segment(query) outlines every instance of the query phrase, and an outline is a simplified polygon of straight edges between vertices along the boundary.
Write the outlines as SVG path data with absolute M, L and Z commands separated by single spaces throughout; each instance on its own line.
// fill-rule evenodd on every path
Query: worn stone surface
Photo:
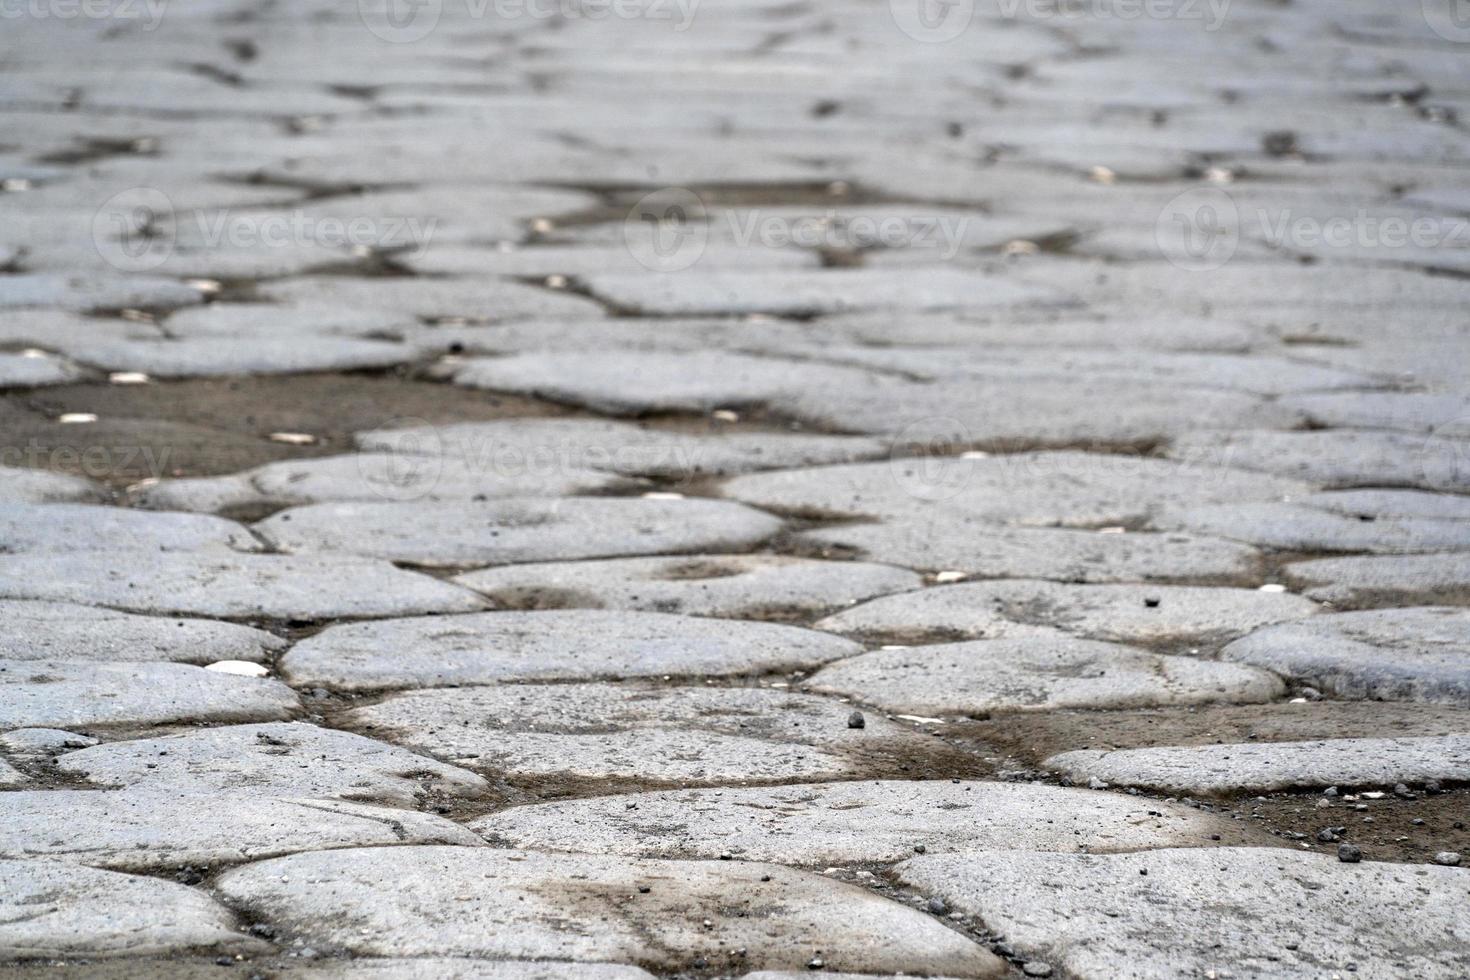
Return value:
M 0 660 L 180 662 L 204 665 L 222 660 L 261 661 L 287 644 L 268 632 L 236 624 L 203 619 L 177 619 L 150 617 L 71 603 L 31 601 L 0 601 L 0 618 L 9 626 L 0 636 Z
M 986 716 L 992 712 L 1087 708 L 1124 708 L 1223 701 L 1256 702 L 1271 700 L 1285 691 L 1279 679 L 1264 671 L 1186 657 L 1161 655 L 1115 644 L 1079 639 L 1043 628 L 1035 628 L 1010 638 L 879 650 L 833 664 L 817 672 L 809 682 L 814 690 L 844 694 L 899 713 Z
M 226 726 L 149 739 L 107 743 L 67 754 L 58 760 L 58 770 L 86 778 L 92 783 L 138 791 L 189 794 L 228 792 L 267 797 L 331 797 L 412 805 L 416 795 L 431 790 L 457 795 L 477 795 L 486 787 L 483 779 L 471 773 L 372 739 L 301 723 Z
M 855 887 L 773 865 L 716 862 L 633 862 L 619 858 L 427 847 L 357 849 L 288 856 L 228 872 L 217 881 L 221 895 L 266 920 L 291 921 L 310 940 L 370 955 L 468 955 L 628 962 L 659 969 L 687 968 L 697 958 L 735 968 L 804 968 L 815 955 L 838 969 L 944 973 L 965 977 L 999 976 L 1005 966 L 990 952 L 927 917 Z M 579 930 L 566 929 L 568 918 L 583 924 Z
M 1350 612 L 1263 628 L 1224 647 L 1222 658 L 1257 665 L 1337 697 L 1428 702 L 1470 707 L 1470 610 L 1440 607 L 1423 607 Z
M 4 760 L 0 758 L 0 788 L 8 789 L 21 786 L 29 781 L 27 777 Z
M 666 552 L 745 549 L 771 536 L 781 528 L 781 520 L 753 509 L 724 501 L 609 498 L 570 498 L 554 501 L 518 498 L 480 503 L 327 503 L 289 509 L 253 526 L 271 545 L 284 552 L 328 552 L 352 554 L 429 566 L 483 565 Z
M 1462 553 L 1445 554 L 1332 558 L 1293 563 L 1285 567 L 1286 581 L 1312 599 L 1350 608 L 1397 604 L 1419 605 L 1440 602 L 1461 604 L 1470 599 L 1470 557 Z
M 654 476 L 682 480 L 777 468 L 842 463 L 885 456 L 889 447 L 884 440 L 787 432 L 712 431 L 704 432 L 661 429 L 624 422 L 589 419 L 520 419 L 516 420 L 382 429 L 357 434 L 356 442 L 364 451 L 440 455 L 480 470 L 513 475 L 556 475 L 586 469 L 636 476 Z
M 523 612 L 506 611 L 458 617 L 413 618 L 333 626 L 298 643 L 282 660 L 283 673 L 295 684 L 321 684 L 345 690 L 627 677 L 757 674 L 781 670 L 805 669 L 861 651 L 855 643 L 824 633 L 777 624 L 720 622 L 658 613 L 585 610 L 551 610 Z
M 0 556 L 0 595 L 9 598 L 96 604 L 141 612 L 239 618 L 258 617 L 312 619 L 345 616 L 388 616 L 435 612 L 467 612 L 483 607 L 483 601 L 472 592 L 374 560 L 333 555 L 203 555 L 183 553 L 119 552 Z
M 1334 739 L 1305 742 L 1276 742 L 1145 748 L 1112 751 L 1082 750 L 1055 755 L 1044 764 L 1076 780 L 1101 779 L 1105 783 L 1148 787 L 1166 792 L 1206 794 L 1240 791 L 1262 792 L 1333 786 L 1391 787 L 1397 783 L 1419 783 L 1430 780 L 1463 781 L 1470 777 L 1470 736 L 1457 734 L 1419 737 Z
M 0 747 L 9 752 L 16 758 L 34 760 L 97 744 L 98 738 L 51 728 L 22 728 L 12 730 L 0 736 Z
M 8 832 L 0 846 L 0 858 L 56 858 L 76 863 L 122 871 L 145 872 L 188 865 L 217 866 L 267 858 L 300 851 L 402 843 L 477 845 L 476 835 L 442 818 L 416 812 L 333 800 L 242 795 L 221 796 L 64 790 L 60 791 L 22 791 L 0 795 L 0 811 Z M 57 813 L 67 813 L 66 823 L 58 826 Z
M 738 859 L 814 866 L 903 860 L 921 846 L 929 853 L 998 849 L 1104 852 L 1179 846 L 1208 846 L 1212 834 L 1228 840 L 1242 836 L 1231 822 L 1190 808 L 1077 789 L 991 782 L 935 780 L 931 781 L 870 781 L 719 790 L 691 789 L 546 803 L 514 808 L 474 820 L 469 826 L 491 841 L 525 849 L 656 857 L 714 859 L 726 854 Z
M 98 500 L 102 494 L 101 489 L 89 480 L 67 474 L 5 466 L 0 468 L 0 501 L 12 503 L 91 502 Z
M 556 775 L 589 778 L 691 783 L 754 782 L 857 775 L 867 756 L 898 749 L 917 739 L 895 724 L 875 718 L 860 729 L 849 727 L 850 706 L 825 698 L 761 688 L 662 687 L 604 684 L 522 685 L 409 692 L 349 713 L 349 721 L 363 731 L 487 773 L 523 777 Z
M 0 860 L 0 957 L 7 959 L 164 954 L 212 946 L 226 952 L 250 952 L 264 945 L 237 932 L 234 915 L 201 891 L 165 881 L 46 860 Z
M 1470 490 L 1470 470 L 1443 465 L 1442 454 L 1457 453 L 1462 460 L 1470 448 L 1460 445 L 1464 437 L 1442 440 L 1443 446 L 1421 435 L 1384 431 L 1352 430 L 1327 430 L 1305 432 L 1250 431 L 1230 433 L 1200 433 L 1182 437 L 1170 448 L 1170 457 L 1197 462 L 1209 460 L 1215 465 L 1265 471 L 1312 481 L 1328 487 L 1354 488 L 1368 486 L 1417 488 L 1464 493 Z
M 67 728 L 111 724 L 152 724 L 185 720 L 210 721 L 272 720 L 286 717 L 299 707 L 294 693 L 279 681 L 231 676 L 178 663 L 98 663 L 37 660 L 0 661 L 0 729 L 31 727 Z
M 805 532 L 796 539 L 819 554 L 853 555 L 927 571 L 952 571 L 983 578 L 1039 578 L 1070 582 L 1130 582 L 1139 580 L 1238 583 L 1254 581 L 1261 572 L 1261 555 L 1247 544 L 1186 534 L 1113 533 L 1057 528 L 1008 527 L 947 515 L 934 514 L 918 520 L 885 520 L 880 523 L 846 523 Z
M 99 507 L 80 504 L 0 505 L 0 551 L 11 553 L 42 551 L 193 551 L 224 549 L 245 552 L 261 551 L 261 545 L 244 526 L 216 517 L 194 514 L 154 513 L 111 507 Z
M 1102 978 L 1120 975 L 1155 978 L 1225 972 L 1254 976 L 1353 974 L 1386 979 L 1406 974 L 1448 980 L 1470 968 L 1464 945 L 1470 933 L 1455 905 L 1464 897 L 1464 876 L 1449 869 L 1373 863 L 1344 867 L 1333 856 L 1263 848 L 1175 849 L 1130 854 L 1088 855 L 999 852 L 915 857 L 898 868 L 902 881 L 983 919 L 1025 957 L 1045 960 L 1079 978 Z
M 1345 552 L 1404 553 L 1470 550 L 1470 521 L 1396 517 L 1366 519 L 1289 503 L 1258 503 L 1241 505 L 1221 504 L 1166 512 L 1155 519 L 1156 525 L 1229 538 L 1279 550 L 1305 552 Z
M 914 594 L 876 599 L 821 620 L 817 627 L 855 636 L 933 635 L 960 638 L 1001 638 L 1013 634 L 1027 635 L 1036 626 L 1061 630 L 1084 638 L 1159 647 L 1215 646 L 1267 624 L 1311 616 L 1319 607 L 1305 598 L 1284 593 L 1264 593 L 1256 590 L 1132 584 L 1073 585 L 1031 580 L 969 582 L 933 587 Z
M 737 618 L 768 615 L 805 616 L 848 605 L 880 594 L 910 591 L 923 585 L 920 575 L 904 569 L 861 562 L 827 562 L 772 555 L 711 555 L 533 564 L 471 572 L 457 577 L 453 581 L 478 591 L 503 608 L 541 608 L 577 607 L 635 610 Z

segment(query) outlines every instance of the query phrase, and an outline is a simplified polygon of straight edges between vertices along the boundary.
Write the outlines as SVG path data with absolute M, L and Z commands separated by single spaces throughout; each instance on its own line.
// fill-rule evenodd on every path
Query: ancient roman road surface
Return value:
M 1470 970 L 1470 21 L 1447 0 L 0 0 L 0 976 L 8 980 L 519 980 L 854 977 L 1463 979 Z

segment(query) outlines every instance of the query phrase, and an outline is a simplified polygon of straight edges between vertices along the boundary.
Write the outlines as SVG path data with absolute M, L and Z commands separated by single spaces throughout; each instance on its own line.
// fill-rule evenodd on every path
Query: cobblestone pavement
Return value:
M 1470 22 L 1449 0 L 0 0 L 0 934 L 0 976 L 21 980 L 722 977 L 1463 978 L 1470 972 Z

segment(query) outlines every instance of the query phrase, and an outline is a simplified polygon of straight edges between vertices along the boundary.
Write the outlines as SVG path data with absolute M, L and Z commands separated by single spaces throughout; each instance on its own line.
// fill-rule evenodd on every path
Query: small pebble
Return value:
M 1053 969 L 1050 964 L 1040 961 L 1029 961 L 1022 965 L 1023 972 L 1026 976 L 1035 977 L 1048 977 L 1052 975 Z
M 846 726 L 850 729 L 864 729 L 866 724 L 865 717 L 862 712 L 854 710 L 848 717 Z
M 1457 866 L 1461 863 L 1461 856 L 1458 852 L 1446 851 L 1435 853 L 1433 860 L 1435 864 L 1452 867 Z
M 1359 863 L 1362 859 L 1362 853 L 1360 848 L 1352 844 L 1344 843 L 1339 845 L 1337 853 L 1339 861 L 1345 863 Z
M 938 897 L 933 897 L 928 900 L 927 907 L 930 912 L 937 915 L 945 914 L 947 910 L 947 906 L 943 899 Z

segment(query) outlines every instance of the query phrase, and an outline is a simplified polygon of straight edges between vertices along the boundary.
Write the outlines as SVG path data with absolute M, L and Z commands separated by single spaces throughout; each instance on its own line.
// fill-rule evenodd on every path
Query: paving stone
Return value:
M 1470 969 L 1465 947 L 1470 928 L 1460 910 L 1466 883 L 1451 869 L 1371 862 L 1346 868 L 1332 856 L 1273 848 L 1172 849 L 1128 854 L 1090 855 L 990 851 L 982 853 L 915 857 L 898 868 L 903 882 L 981 919 L 1027 959 L 1042 959 L 1079 978 L 1207 976 L 1210 971 L 1247 976 L 1353 975 L 1381 980 L 1407 975 L 1448 980 Z
M 122 278 L 102 278 L 83 275 L 23 274 L 0 276 L 0 308 L 35 307 L 53 307 L 76 311 L 107 310 L 130 308 L 175 308 L 199 303 L 203 297 L 199 291 L 170 279 L 142 276 Z
M 783 625 L 753 622 L 726 622 L 657 613 L 589 610 L 508 611 L 449 617 L 424 617 L 335 625 L 297 643 L 281 660 L 282 671 L 297 685 L 323 685 L 347 691 L 407 687 L 635 677 L 740 675 L 804 669 L 860 652 L 858 644 L 825 633 Z
M 1392 786 L 1399 782 L 1415 784 L 1433 780 L 1460 782 L 1470 778 L 1470 734 L 1419 737 L 1334 739 L 1317 741 L 1221 744 L 1180 747 L 1153 747 L 1113 751 L 1083 750 L 1063 753 L 1047 759 L 1044 765 L 1081 782 L 1096 778 L 1110 784 L 1140 786 L 1171 793 L 1218 794 L 1241 792 L 1272 792 L 1333 786 Z
M 827 562 L 776 555 L 715 555 L 703 555 L 529 564 L 472 572 L 456 577 L 453 581 L 482 593 L 503 608 L 599 608 L 741 618 L 808 616 L 879 595 L 916 589 L 923 584 L 921 576 L 905 569 L 859 562 Z
M 203 892 L 170 882 L 44 860 L 0 860 L 0 960 L 76 956 L 89 957 L 166 954 L 210 946 L 223 953 L 260 951 L 265 945 L 237 933 L 234 915 Z
M 0 388 L 26 388 L 68 383 L 76 380 L 83 374 L 77 368 L 49 354 L 38 352 L 34 354 L 16 354 L 0 353 Z
M 824 619 L 816 626 L 842 633 L 868 636 L 943 635 L 955 638 L 1001 638 L 1034 634 L 1033 626 L 1057 629 L 1090 639 L 1157 647 L 1214 646 L 1268 624 L 1310 616 L 1318 610 L 1317 604 L 1298 596 L 1243 589 L 1127 584 L 1076 585 L 1029 580 L 1001 580 L 937 586 L 915 593 L 876 599 Z
M 18 758 L 34 760 L 42 759 L 65 752 L 97 744 L 98 740 L 93 737 L 51 728 L 22 728 L 10 731 L 0 736 L 0 747 Z
M 304 798 L 275 798 L 232 793 L 228 796 L 66 790 L 62 791 L 22 791 L 0 795 L 0 811 L 8 831 L 0 846 L 0 858 L 50 858 L 121 871 L 146 872 L 184 866 L 232 864 L 307 850 L 402 843 L 478 845 L 476 835 L 443 818 L 415 812 L 340 801 Z
M 565 292 L 557 292 L 484 276 L 453 279 L 417 277 L 370 278 L 339 276 L 295 276 L 263 285 L 258 291 L 264 298 L 278 302 L 304 302 L 392 312 L 414 317 L 480 319 L 494 321 L 531 317 L 600 317 L 603 309 L 593 301 Z
M 238 338 L 248 336 L 272 335 L 292 337 L 304 334 L 323 334 L 337 336 L 366 336 L 382 334 L 413 324 L 412 316 L 374 308 L 356 308 L 330 303 L 303 302 L 279 304 L 214 302 L 207 305 L 174 311 L 166 320 L 168 336 L 179 338 Z
M 100 487 L 86 479 L 61 473 L 53 473 L 42 470 L 7 467 L 0 467 L 0 502 L 15 503 L 89 502 L 98 500 L 104 495 Z
M 1212 702 L 1257 702 L 1273 700 L 1285 691 L 1281 681 L 1264 671 L 1186 657 L 1160 655 L 1109 643 L 1078 639 L 1035 626 L 1026 634 L 1002 639 L 880 650 L 827 666 L 807 681 L 814 690 L 848 695 L 890 711 L 918 715 L 987 715 L 993 712 L 1048 710 L 1067 708 L 1112 709 Z
M 76 355 L 85 363 L 110 371 L 139 371 L 161 378 L 204 377 L 243 374 L 283 374 L 319 371 L 380 369 L 415 361 L 418 351 L 406 345 L 378 340 L 298 334 L 285 337 L 270 336 L 182 338 L 102 342 Z
M 236 721 L 285 718 L 298 707 L 295 694 L 279 681 L 232 676 L 175 663 L 84 663 L 21 660 L 0 662 L 0 683 L 6 694 L 0 705 L 0 729 L 31 727 L 65 728 L 109 724 L 154 724 L 175 721 Z
M 146 549 L 153 552 L 226 550 L 248 552 L 261 550 L 261 545 L 244 526 L 216 517 L 193 514 L 157 513 L 93 505 L 52 503 L 48 504 L 0 504 L 0 551 L 8 553 L 89 551 Z
M 573 473 L 586 469 L 623 474 L 679 479 L 869 459 L 886 455 L 889 448 L 884 441 L 866 438 L 777 432 L 686 432 L 648 428 L 629 423 L 588 419 L 518 419 L 514 420 L 388 429 L 360 433 L 354 438 L 362 450 L 407 454 L 426 453 L 460 459 L 467 467 L 512 475 Z
M 910 521 L 889 519 L 879 523 L 841 524 L 805 532 L 795 538 L 820 554 L 860 557 L 927 571 L 948 571 L 988 578 L 1043 578 L 1067 582 L 1204 581 L 1239 584 L 1255 581 L 1262 572 L 1261 556 L 1253 547 L 1235 542 L 1183 534 L 1111 533 L 1051 528 L 1008 527 L 954 515 L 932 514 Z
M 1164 507 L 1279 499 L 1312 491 L 1313 487 L 1300 481 L 1208 465 L 1185 464 L 1136 456 L 1073 452 L 1045 452 L 970 458 L 935 456 L 737 476 L 725 483 L 723 496 L 779 511 L 908 520 L 932 511 L 934 521 L 960 515 L 994 523 L 1036 527 L 1133 526 Z M 965 440 L 954 437 L 941 418 L 935 431 L 919 426 L 909 439 L 941 438 L 946 448 L 963 448 Z
M 1429 433 L 1444 425 L 1462 424 L 1470 415 L 1470 399 L 1458 394 L 1418 392 L 1375 392 L 1356 391 L 1289 396 L 1284 399 L 1285 404 L 1304 413 L 1316 426 L 1324 428 L 1378 428 L 1420 433 Z
M 324 503 L 288 509 L 253 526 L 270 545 L 285 552 L 338 552 L 429 566 L 499 565 L 520 562 L 748 548 L 775 534 L 782 526 L 779 519 L 736 503 L 698 499 L 574 498 L 554 500 L 512 498 L 489 502 Z
M 1155 518 L 1154 525 L 1235 539 L 1271 549 L 1307 552 L 1368 552 L 1392 554 L 1403 553 L 1470 550 L 1470 522 L 1407 518 L 1370 519 L 1330 513 L 1305 505 L 1275 502 L 1234 505 L 1220 504 L 1168 511 Z
M 866 757 L 922 740 L 895 724 L 874 718 L 861 729 L 849 727 L 850 704 L 773 689 L 693 687 L 658 688 L 611 684 L 523 685 L 408 692 L 350 714 L 351 723 L 366 731 L 485 772 L 525 778 L 551 776 L 708 784 L 851 776 L 860 772 Z
M 28 782 L 28 777 L 0 758 L 0 788 L 8 789 L 20 786 Z
M 929 853 L 1000 849 L 1108 852 L 1162 847 L 1209 846 L 1210 839 L 1239 840 L 1242 834 L 1231 822 L 1192 808 L 1091 791 L 1030 784 L 935 780 L 931 781 L 870 781 L 750 788 L 680 790 L 532 804 L 481 817 L 468 825 L 492 842 L 530 850 L 712 860 L 728 854 L 737 859 L 815 866 L 903 860 L 921 846 Z
M 376 561 L 339 556 L 215 555 L 140 552 L 127 553 L 91 552 L 0 556 L 0 593 L 3 597 L 96 604 L 141 612 L 238 618 L 263 617 L 298 619 L 322 619 L 349 616 L 387 616 L 442 612 L 467 612 L 483 607 L 483 601 L 472 592 Z
M 1439 456 L 1453 448 L 1462 460 L 1470 454 L 1463 440 L 1435 440 L 1422 435 L 1383 431 L 1357 430 L 1324 430 L 1301 432 L 1246 431 L 1222 433 L 1207 432 L 1182 435 L 1169 450 L 1171 458 L 1270 472 L 1307 480 L 1332 488 L 1350 488 L 1367 486 L 1415 488 L 1470 493 L 1470 471 L 1443 464 Z
M 804 968 L 816 954 L 834 968 L 949 974 L 966 977 L 999 976 L 1005 967 L 992 953 L 926 916 L 850 885 L 778 866 L 727 862 L 633 862 L 619 858 L 434 847 L 362 848 L 294 855 L 226 872 L 216 884 L 224 898 L 269 921 L 289 921 L 306 940 L 366 955 L 463 955 L 629 962 L 655 969 L 685 969 L 697 958 L 738 969 Z
M 669 315 L 698 315 L 744 313 L 808 316 L 869 309 L 940 310 L 959 308 L 1001 308 L 1034 303 L 1060 305 L 1066 297 L 1056 291 L 995 276 L 987 276 L 949 268 L 930 268 L 919 270 L 867 270 L 686 272 L 678 275 L 616 274 L 592 275 L 586 285 L 593 294 L 621 309 L 640 314 Z
M 1285 570 L 1286 580 L 1310 598 L 1347 607 L 1398 604 L 1465 603 L 1470 595 L 1470 557 L 1462 553 L 1425 555 L 1353 557 L 1322 559 L 1289 564 Z
M 256 957 L 251 966 L 270 970 L 271 979 L 308 980 L 562 980 L 572 972 L 589 980 L 649 980 L 653 975 L 635 967 L 605 964 L 434 957 L 337 959 L 321 956 L 306 958 L 288 954 L 284 957 Z M 216 958 L 186 958 L 177 956 L 162 960 L 131 958 L 104 961 L 15 965 L 7 968 L 15 980 L 145 980 L 166 974 L 174 980 L 218 980 L 221 970 Z
M 0 617 L 9 627 L 0 637 L 0 659 L 10 660 L 156 662 L 174 662 L 204 665 L 223 660 L 262 661 L 287 645 L 270 633 L 240 625 L 206 620 L 154 618 L 70 603 L 0 600 Z
M 206 794 L 227 792 L 252 797 L 328 797 L 412 805 L 417 795 L 430 791 L 452 795 L 477 796 L 487 787 L 483 780 L 472 773 L 370 738 L 302 723 L 270 723 L 205 729 L 157 738 L 107 743 L 67 754 L 58 760 L 59 771 L 84 777 L 100 786 L 118 786 L 141 793 Z
M 1261 629 L 1226 646 L 1221 655 L 1225 659 L 1257 665 L 1335 697 L 1439 703 L 1470 707 L 1470 610 L 1439 607 L 1372 610 L 1323 616 L 1307 621 L 1274 625 Z
M 1393 518 L 1470 521 L 1470 497 L 1410 490 L 1342 490 L 1311 494 L 1296 500 L 1300 504 L 1358 518 L 1389 519 Z
M 453 457 L 367 452 L 338 456 L 276 462 L 225 477 L 167 480 L 138 492 L 136 499 L 146 507 L 214 513 L 229 508 L 274 508 L 332 501 L 384 502 L 472 500 L 524 496 L 561 496 L 602 490 L 617 485 L 617 478 L 589 470 L 528 471 L 500 471 L 487 467 L 475 467 Z

